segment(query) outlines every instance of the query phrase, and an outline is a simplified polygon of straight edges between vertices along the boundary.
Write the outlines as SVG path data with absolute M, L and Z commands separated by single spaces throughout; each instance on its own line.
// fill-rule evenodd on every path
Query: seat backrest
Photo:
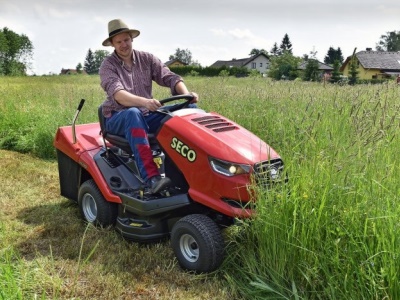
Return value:
M 101 133 L 103 137 L 103 138 L 115 146 L 116 146 L 122 149 L 128 153 L 132 153 L 128 140 L 121 136 L 110 133 L 106 130 L 105 122 L 105 118 L 102 111 L 102 105 L 100 105 L 98 109 L 98 115 Z M 159 148 L 156 138 L 154 134 L 150 133 L 148 135 L 149 143 L 152 148 Z
M 125 138 L 117 135 L 111 134 L 106 130 L 105 122 L 105 118 L 102 111 L 102 105 L 100 105 L 98 109 L 98 115 L 100 128 L 103 138 L 115 146 L 116 146 L 120 148 L 129 153 L 133 153 L 128 142 Z

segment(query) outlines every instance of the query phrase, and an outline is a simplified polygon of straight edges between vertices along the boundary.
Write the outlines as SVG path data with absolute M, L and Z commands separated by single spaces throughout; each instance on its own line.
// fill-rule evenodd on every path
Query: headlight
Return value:
M 239 164 L 225 161 L 213 158 L 210 158 L 209 160 L 212 168 L 216 172 L 229 177 L 241 174 L 246 174 L 250 172 L 251 168 L 251 166 L 246 164 Z

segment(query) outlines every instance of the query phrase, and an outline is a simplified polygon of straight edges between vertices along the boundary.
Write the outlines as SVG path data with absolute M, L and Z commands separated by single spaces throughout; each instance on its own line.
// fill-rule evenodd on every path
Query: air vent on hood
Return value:
M 201 117 L 192 119 L 192 121 L 196 122 L 201 125 L 214 131 L 215 132 L 221 132 L 235 130 L 239 128 L 234 124 L 217 116 L 204 116 L 206 117 Z

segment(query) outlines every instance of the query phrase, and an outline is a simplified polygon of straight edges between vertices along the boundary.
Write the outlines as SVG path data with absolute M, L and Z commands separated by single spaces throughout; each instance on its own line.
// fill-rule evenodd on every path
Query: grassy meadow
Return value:
M 227 232 L 226 260 L 215 274 L 197 276 L 181 271 L 167 242 L 153 245 L 141 245 L 124 241 L 113 229 L 100 229 L 85 225 L 80 219 L 77 206 L 59 195 L 57 164 L 52 141 L 57 128 L 70 123 L 81 98 L 87 99 L 77 123 L 97 122 L 97 107 L 105 98 L 97 76 L 57 76 L 53 77 L 0 77 L 0 166 L 1 170 L 0 209 L 0 299 L 385 299 L 400 300 L 400 87 L 393 82 L 379 85 L 342 86 L 307 82 L 276 82 L 263 78 L 207 78 L 187 77 L 186 84 L 200 94 L 200 105 L 205 110 L 218 112 L 252 131 L 278 151 L 284 160 L 289 177 L 288 185 L 276 189 L 260 191 L 256 217 Z M 160 99 L 170 96 L 167 89 L 154 87 L 154 97 Z

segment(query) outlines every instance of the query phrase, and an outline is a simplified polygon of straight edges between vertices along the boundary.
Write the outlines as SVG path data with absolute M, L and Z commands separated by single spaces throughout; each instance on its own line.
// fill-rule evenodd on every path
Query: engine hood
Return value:
M 231 162 L 253 164 L 262 161 L 279 158 L 277 152 L 261 139 L 243 127 L 232 121 L 216 113 L 211 112 L 207 113 L 199 109 L 185 109 L 174 113 L 172 118 L 168 119 L 163 126 L 169 128 L 168 132 L 173 132 L 176 136 L 176 138 L 193 148 L 202 148 L 209 156 Z

